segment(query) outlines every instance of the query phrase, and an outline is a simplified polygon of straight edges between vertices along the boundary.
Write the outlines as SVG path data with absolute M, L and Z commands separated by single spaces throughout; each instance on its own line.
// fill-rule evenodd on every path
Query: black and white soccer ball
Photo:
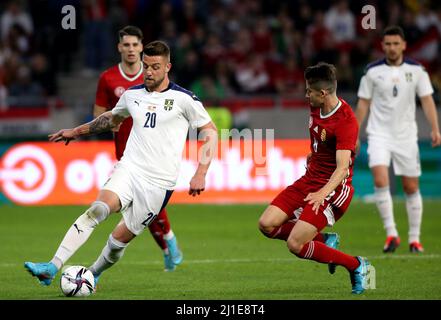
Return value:
M 60 284 L 61 290 L 65 296 L 72 297 L 83 297 L 88 296 L 93 293 L 94 289 L 95 281 L 92 272 L 83 266 L 70 266 L 63 270 L 61 277 Z

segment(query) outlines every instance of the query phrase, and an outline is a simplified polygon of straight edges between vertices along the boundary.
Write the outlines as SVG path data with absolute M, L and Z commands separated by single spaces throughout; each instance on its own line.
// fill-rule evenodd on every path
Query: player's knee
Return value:
M 110 213 L 110 209 L 108 205 L 104 202 L 100 201 L 97 201 L 93 202 L 90 208 L 86 211 L 84 215 L 86 215 L 93 223 L 94 221 L 94 227 L 104 220 L 108 217 Z
M 290 252 L 296 255 L 298 255 L 301 251 L 303 247 L 303 244 L 298 241 L 294 238 L 289 238 L 286 243 L 287 243 L 287 246 Z
M 389 185 L 388 179 L 382 176 L 374 176 L 374 183 L 375 187 L 380 188 L 388 187 Z
M 418 184 L 403 184 L 403 192 L 404 190 L 405 194 L 410 195 L 416 193 L 419 189 Z
M 261 217 L 258 222 L 258 227 L 262 234 L 268 237 L 270 237 L 271 233 L 276 228 L 265 219 Z

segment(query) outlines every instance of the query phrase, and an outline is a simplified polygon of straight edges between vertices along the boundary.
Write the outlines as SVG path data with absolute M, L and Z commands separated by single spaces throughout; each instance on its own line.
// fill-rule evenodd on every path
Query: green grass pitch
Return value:
M 424 254 L 410 254 L 407 243 L 407 217 L 403 201 L 394 202 L 396 220 L 403 243 L 394 254 L 382 254 L 382 248 L 385 236 L 375 205 L 354 201 L 346 214 L 331 230 L 339 233 L 341 237 L 341 249 L 349 254 L 367 256 L 376 268 L 377 288 L 359 296 L 352 296 L 348 272 L 339 266 L 334 275 L 328 274 L 326 265 L 300 259 L 290 254 L 283 241 L 266 239 L 257 229 L 257 221 L 265 205 L 170 205 L 168 211 L 172 226 L 184 254 L 184 263 L 173 272 L 167 273 L 163 271 L 162 254 L 150 234 L 146 232 L 132 241 L 120 262 L 101 276 L 97 294 L 82 299 L 191 300 L 245 300 L 342 299 L 367 300 L 404 299 L 441 299 L 441 293 L 441 201 L 428 201 L 424 203 L 422 238 L 425 249 Z M 81 206 L 27 207 L 10 206 L 2 205 L 0 211 L 0 299 L 73 299 L 64 297 L 59 288 L 59 273 L 51 286 L 43 287 L 24 270 L 24 261 L 46 261 L 50 260 L 68 227 L 86 208 Z M 109 234 L 120 218 L 120 214 L 114 214 L 97 228 L 87 243 L 68 261 L 69 265 L 79 264 L 89 266 L 101 251 Z

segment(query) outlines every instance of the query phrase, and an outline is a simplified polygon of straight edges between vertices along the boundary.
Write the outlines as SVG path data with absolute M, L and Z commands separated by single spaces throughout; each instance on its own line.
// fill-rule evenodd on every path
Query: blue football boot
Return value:
M 325 240 L 325 244 L 329 247 L 333 248 L 334 249 L 338 249 L 340 241 L 340 238 L 338 234 L 336 233 L 323 233 L 324 238 Z M 333 263 L 329 263 L 328 266 L 328 270 L 330 274 L 334 274 L 336 270 L 336 267 L 337 265 Z
M 165 267 L 164 271 L 169 272 L 174 271 L 176 267 L 172 259 L 171 254 L 168 254 L 164 253 L 164 263 Z
M 366 258 L 357 256 L 357 258 L 360 263 L 359 267 L 358 267 L 352 272 L 350 272 L 350 276 L 352 287 L 352 294 L 359 294 L 363 293 L 367 289 L 375 289 L 375 269 Z
M 36 277 L 37 277 L 41 284 L 44 285 L 49 286 L 54 278 L 58 271 L 57 267 L 51 262 L 47 263 L 41 263 L 25 262 L 24 266 L 30 274 Z
M 168 248 L 172 261 L 175 264 L 173 265 L 178 265 L 182 263 L 183 259 L 183 255 L 181 251 L 178 246 L 176 236 L 173 236 L 173 238 L 169 240 L 165 240 L 167 244 Z

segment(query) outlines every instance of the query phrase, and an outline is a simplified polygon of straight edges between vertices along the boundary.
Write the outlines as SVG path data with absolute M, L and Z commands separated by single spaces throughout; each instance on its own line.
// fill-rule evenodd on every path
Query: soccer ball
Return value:
M 94 290 L 95 281 L 92 272 L 83 266 L 70 266 L 63 271 L 61 277 L 60 282 L 60 286 L 62 291 L 64 295 L 71 297 L 82 297 L 89 296 Z

